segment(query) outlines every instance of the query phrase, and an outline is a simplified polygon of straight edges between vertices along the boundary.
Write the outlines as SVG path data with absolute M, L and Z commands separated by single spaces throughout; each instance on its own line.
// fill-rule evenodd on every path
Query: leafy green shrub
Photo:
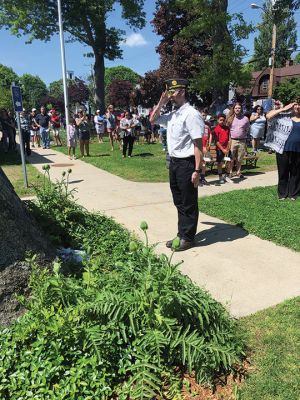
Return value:
M 183 373 L 195 371 L 197 380 L 204 384 L 213 384 L 215 376 L 232 372 L 243 356 L 243 346 L 238 336 L 236 324 L 221 304 L 215 301 L 207 292 L 193 284 L 188 277 L 181 274 L 165 255 L 157 256 L 152 249 L 131 237 L 127 231 L 110 219 L 101 215 L 89 213 L 69 200 L 59 206 L 65 217 L 56 217 L 57 211 L 44 204 L 48 217 L 52 219 L 58 227 L 65 226 L 69 239 L 87 249 L 90 256 L 81 275 L 67 276 L 61 273 L 61 265 L 56 262 L 53 267 L 53 273 L 38 268 L 33 260 L 33 270 L 30 285 L 32 292 L 30 299 L 20 299 L 27 309 L 27 313 L 8 328 L 3 330 L 0 337 L 0 398 L 4 400 L 30 400 L 34 399 L 53 400 L 126 399 L 179 398 Z M 144 222 L 141 226 L 146 235 L 147 226 Z

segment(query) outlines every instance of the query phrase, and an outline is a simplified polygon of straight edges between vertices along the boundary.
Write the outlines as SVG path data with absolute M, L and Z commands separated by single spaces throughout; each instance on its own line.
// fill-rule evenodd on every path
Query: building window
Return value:
M 269 75 L 267 75 L 263 76 L 260 80 L 259 85 L 259 93 L 262 94 L 266 94 L 268 90 L 269 80 Z

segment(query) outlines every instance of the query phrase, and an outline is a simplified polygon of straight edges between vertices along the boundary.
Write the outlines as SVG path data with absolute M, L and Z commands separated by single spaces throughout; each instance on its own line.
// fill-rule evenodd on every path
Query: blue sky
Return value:
M 50 42 L 45 43 L 40 41 L 36 41 L 31 44 L 25 44 L 25 37 L 18 38 L 10 34 L 9 31 L 1 30 L 0 34 L 2 49 L 0 56 L 0 63 L 4 64 L 13 68 L 17 74 L 30 73 L 34 75 L 38 75 L 48 84 L 53 81 L 61 78 L 61 66 L 59 40 L 58 36 L 53 37 Z M 133 69 L 141 75 L 150 70 L 157 68 L 159 65 L 159 58 L 155 51 L 156 46 L 159 44 L 159 37 L 153 33 L 153 29 L 150 23 L 155 9 L 155 1 L 151 0 L 145 0 L 145 10 L 147 14 L 147 22 L 146 27 L 142 30 L 134 33 L 121 19 L 118 8 L 110 18 L 110 23 L 126 31 L 127 40 L 127 44 L 122 46 L 123 50 L 123 59 L 118 59 L 112 62 L 106 60 L 106 66 L 124 65 Z M 91 68 L 92 59 L 83 56 L 90 49 L 78 43 L 71 43 L 66 45 L 67 70 L 74 71 L 76 76 L 84 78 L 87 76 Z M 246 20 L 250 22 L 258 23 L 261 19 L 260 10 L 254 10 L 250 8 L 251 0 L 229 0 L 229 13 L 242 12 Z M 249 49 L 249 55 L 253 54 L 253 42 L 255 34 L 251 34 L 250 38 L 242 43 Z M 297 21 L 298 29 L 300 26 L 300 11 L 297 11 L 295 15 Z M 257 0 L 257 4 L 263 4 L 263 0 Z M 300 37 L 298 41 L 300 46 Z

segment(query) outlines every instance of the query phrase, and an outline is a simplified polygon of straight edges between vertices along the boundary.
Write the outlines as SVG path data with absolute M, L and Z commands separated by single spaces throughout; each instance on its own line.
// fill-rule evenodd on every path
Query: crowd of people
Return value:
M 198 109 L 205 123 L 205 131 L 202 138 L 203 152 L 203 158 L 200 177 L 200 186 L 207 185 L 206 174 L 207 165 L 213 161 L 216 162 L 220 185 L 226 182 L 232 183 L 233 172 L 235 168 L 235 176 L 240 179 L 244 178 L 241 169 L 244 157 L 250 153 L 255 156 L 263 148 L 261 141 L 268 147 L 269 153 L 275 152 L 278 166 L 280 183 L 279 198 L 291 197 L 295 198 L 300 190 L 299 183 L 300 177 L 296 177 L 294 167 L 299 168 L 297 154 L 290 159 L 290 151 L 285 149 L 281 154 L 276 147 L 267 144 L 268 131 L 272 135 L 274 125 L 269 116 L 274 113 L 276 121 L 282 121 L 281 115 L 284 106 L 279 101 L 275 101 L 274 110 L 266 115 L 262 105 L 256 105 L 251 112 L 243 111 L 242 104 L 230 101 L 226 104 L 217 101 L 208 108 L 202 108 Z M 150 122 L 151 112 L 147 115 L 138 115 L 137 110 L 116 111 L 113 105 L 109 105 L 104 114 L 97 110 L 94 115 L 89 115 L 82 108 L 73 114 L 68 127 L 65 126 L 65 121 L 61 114 L 55 109 L 48 111 L 43 105 L 38 112 L 34 107 L 29 114 L 24 110 L 20 114 L 20 120 L 25 152 L 29 157 L 32 148 L 39 147 L 47 150 L 50 146 L 50 133 L 54 145 L 62 147 L 61 129 L 66 128 L 68 155 L 70 159 L 76 159 L 76 148 L 78 143 L 81 157 L 90 156 L 89 146 L 92 135 L 96 134 L 99 144 L 103 143 L 104 134 L 108 136 L 112 152 L 117 147 L 121 152 L 123 158 L 132 157 L 134 143 L 139 143 L 141 136 L 145 143 L 161 142 L 163 152 L 167 152 L 167 128 L 162 124 L 154 124 Z M 2 146 L 4 152 L 16 149 L 16 121 L 13 114 L 4 109 L 0 109 L 0 134 Z M 294 132 L 298 126 L 292 116 L 298 113 L 291 106 L 289 113 Z M 211 146 L 215 146 L 215 159 L 212 161 Z M 287 183 L 292 175 L 291 188 L 287 190 Z M 162 108 L 162 114 L 170 111 Z M 283 119 L 288 117 L 283 113 Z
M 67 136 L 68 154 L 70 158 L 75 159 L 76 149 L 78 143 L 79 145 L 81 157 L 90 156 L 89 149 L 90 140 L 96 133 L 99 143 L 103 143 L 103 137 L 106 133 L 109 139 L 112 152 L 116 145 L 122 152 L 123 158 L 132 156 L 133 146 L 134 143 L 139 143 L 141 137 L 143 137 L 144 142 L 148 144 L 157 142 L 161 139 L 163 146 L 163 150 L 166 151 L 166 130 L 156 125 L 151 125 L 149 121 L 149 115 L 138 115 L 136 110 L 115 111 L 113 105 L 109 105 L 105 113 L 101 114 L 100 110 L 96 111 L 95 115 L 87 114 L 83 108 L 73 113 L 68 128 L 62 115 L 55 108 L 48 111 L 43 105 L 39 111 L 34 107 L 29 114 L 25 109 L 20 114 L 20 118 L 23 141 L 24 148 L 27 156 L 30 156 L 32 148 L 39 147 L 46 149 L 50 148 L 51 138 L 54 145 L 58 146 L 62 146 L 61 133 L 62 128 L 66 129 Z M 15 117 L 4 109 L 0 110 L 0 136 L 3 149 L 7 152 L 16 148 L 16 131 L 17 123 Z

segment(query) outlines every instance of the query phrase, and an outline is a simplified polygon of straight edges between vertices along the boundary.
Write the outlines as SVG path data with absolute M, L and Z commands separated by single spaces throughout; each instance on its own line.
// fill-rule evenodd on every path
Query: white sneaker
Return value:
M 235 183 L 233 181 L 229 176 L 225 175 L 225 181 L 229 183 Z

